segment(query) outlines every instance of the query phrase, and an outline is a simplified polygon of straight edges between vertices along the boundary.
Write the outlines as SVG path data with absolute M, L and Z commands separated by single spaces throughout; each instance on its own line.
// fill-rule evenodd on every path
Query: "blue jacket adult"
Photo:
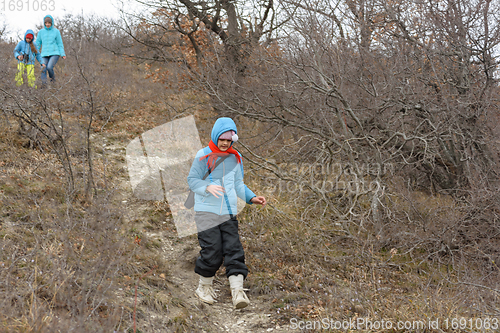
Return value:
M 227 158 L 215 168 L 205 180 L 202 179 L 208 170 L 208 156 L 200 161 L 200 158 L 209 154 L 212 150 L 207 146 L 197 152 L 195 157 L 187 179 L 189 187 L 195 194 L 195 201 L 194 210 L 198 212 L 210 212 L 219 215 L 237 214 L 237 197 L 245 201 L 246 203 L 251 204 L 251 199 L 256 196 L 243 182 L 244 172 L 242 159 L 240 154 L 241 163 L 238 163 L 236 157 L 231 153 Z M 211 140 L 217 145 L 218 140 L 220 135 L 232 129 L 237 134 L 236 126 L 232 118 L 219 118 L 214 125 L 211 134 Z M 206 191 L 207 185 L 219 185 L 224 187 L 227 198 L 223 194 L 217 198 Z
M 54 21 L 51 15 L 45 15 L 44 20 L 48 17 L 52 20 L 52 24 L 49 29 L 45 25 L 38 33 L 36 41 L 36 45 L 39 50 L 41 46 L 41 57 L 47 57 L 57 55 L 62 57 L 66 56 L 65 53 L 61 35 L 58 29 L 54 27 Z
M 37 49 L 36 55 L 31 49 L 31 45 L 26 41 L 26 37 L 29 33 L 35 36 L 33 30 L 28 29 L 24 35 L 24 39 L 17 44 L 14 50 L 14 55 L 18 62 L 24 62 L 29 65 L 34 65 L 35 63 L 35 58 L 40 63 L 42 61 L 38 46 L 36 49 Z M 24 55 L 23 60 L 19 60 L 17 56 Z M 28 58 L 27 62 L 25 59 L 27 54 Z M 36 48 L 36 43 L 35 46 Z

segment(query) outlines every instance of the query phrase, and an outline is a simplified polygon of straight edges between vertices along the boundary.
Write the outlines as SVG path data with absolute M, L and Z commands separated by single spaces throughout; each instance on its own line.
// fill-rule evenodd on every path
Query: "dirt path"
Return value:
M 258 297 L 251 297 L 251 303 L 247 308 L 239 310 L 234 310 L 232 304 L 230 290 L 228 281 L 224 274 L 218 274 L 214 282 L 214 288 L 218 296 L 216 304 L 210 305 L 204 304 L 195 296 L 194 292 L 198 283 L 198 277 L 194 272 L 194 262 L 197 256 L 199 249 L 197 241 L 194 237 L 187 237 L 184 241 L 174 244 L 177 241 L 170 236 L 158 234 L 152 234 L 151 236 L 160 237 L 165 241 L 162 250 L 165 260 L 171 264 L 171 270 L 172 274 L 170 278 L 172 285 L 182 297 L 189 312 L 196 311 L 203 315 L 207 327 L 200 328 L 200 332 L 206 331 L 210 328 L 215 331 L 238 332 L 287 332 L 287 330 L 282 330 L 278 325 L 273 324 L 268 302 Z
M 194 320 L 203 319 L 199 323 L 199 332 L 288 332 L 289 330 L 274 323 L 273 315 L 270 310 L 269 296 L 250 295 L 251 291 L 249 293 L 251 303 L 247 308 L 239 310 L 233 309 L 229 285 L 228 281 L 222 271 L 218 272 L 214 281 L 214 288 L 218 296 L 216 304 L 208 305 L 202 302 L 195 296 L 194 291 L 198 284 L 198 277 L 194 272 L 194 263 L 198 254 L 199 248 L 196 236 L 190 236 L 179 239 L 173 231 L 153 231 L 144 233 L 148 238 L 161 240 L 162 245 L 160 249 L 162 258 L 167 264 L 169 274 L 167 278 L 168 289 L 173 299 L 181 301 L 170 301 L 168 312 L 160 313 L 151 313 L 153 320 L 158 316 L 164 316 L 162 322 L 167 322 L 176 318 L 186 318 L 186 320 Z M 135 202 L 133 212 L 141 211 L 136 205 L 146 205 L 148 204 Z M 143 309 L 144 314 L 150 310 Z M 135 200 L 130 198 L 131 202 Z

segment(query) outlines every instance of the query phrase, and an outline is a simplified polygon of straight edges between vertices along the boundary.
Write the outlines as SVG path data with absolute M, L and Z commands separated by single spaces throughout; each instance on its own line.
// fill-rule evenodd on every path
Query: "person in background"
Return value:
M 47 82 L 47 71 L 52 82 L 55 82 L 55 77 L 54 68 L 60 57 L 66 59 L 62 38 L 58 29 L 54 27 L 54 21 L 51 15 L 46 15 L 44 18 L 44 27 L 38 33 L 36 43 L 37 48 L 41 50 L 41 54 L 44 64 L 46 65 L 43 69 L 41 75 L 42 83 L 44 86 Z
M 38 50 L 33 42 L 34 38 L 34 34 L 33 30 L 27 30 L 24 36 L 24 39 L 18 43 L 14 50 L 14 57 L 18 60 L 17 71 L 15 78 L 16 85 L 20 87 L 23 83 L 23 76 L 26 69 L 28 85 L 36 88 L 35 83 L 36 80 L 34 70 L 35 59 L 42 65 L 42 71 L 45 66 L 43 62 L 42 58 Z

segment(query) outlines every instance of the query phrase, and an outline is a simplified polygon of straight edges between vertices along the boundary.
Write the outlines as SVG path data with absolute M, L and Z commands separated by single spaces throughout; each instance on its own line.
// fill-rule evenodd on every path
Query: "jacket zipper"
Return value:
M 225 163 L 224 161 L 222 162 L 223 168 L 222 183 L 222 187 L 225 188 L 224 182 L 225 168 Z M 223 201 L 221 197 L 221 202 L 220 213 L 218 214 L 222 215 L 222 210 L 224 199 Z

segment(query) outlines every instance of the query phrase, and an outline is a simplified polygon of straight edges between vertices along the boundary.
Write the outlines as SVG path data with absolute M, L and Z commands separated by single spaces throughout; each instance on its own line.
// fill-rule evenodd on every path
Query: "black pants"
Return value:
M 233 217 L 219 224 L 215 223 L 213 227 L 198 232 L 198 238 L 201 249 L 198 257 L 196 261 L 195 272 L 204 277 L 213 277 L 223 262 L 226 269 L 226 276 L 242 274 L 246 278 L 249 270 L 245 264 L 244 251 L 239 238 L 237 218 Z M 195 220 L 198 225 L 202 224 L 206 225 L 207 220 L 214 221 L 220 220 L 221 217 L 215 214 L 207 212 L 197 212 L 195 216 Z

